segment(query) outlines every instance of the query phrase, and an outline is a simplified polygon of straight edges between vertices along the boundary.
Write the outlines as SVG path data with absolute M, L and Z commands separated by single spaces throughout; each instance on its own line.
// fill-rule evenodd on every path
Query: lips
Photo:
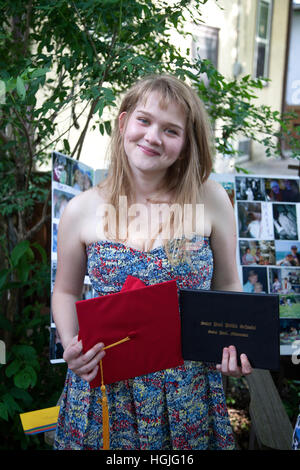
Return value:
M 160 156 L 160 152 L 149 147 L 139 144 L 138 143 L 138 147 L 142 150 L 142 152 L 149 156 Z

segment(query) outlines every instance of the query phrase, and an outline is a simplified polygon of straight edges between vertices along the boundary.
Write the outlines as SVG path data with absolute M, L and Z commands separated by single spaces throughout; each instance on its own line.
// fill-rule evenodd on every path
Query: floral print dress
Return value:
M 222 384 L 222 377 L 213 364 L 186 360 L 182 366 L 111 384 L 106 387 L 109 409 L 110 450 L 170 450 L 235 449 L 234 440 L 228 414 Z M 129 247 L 121 243 L 104 240 L 87 245 L 88 271 L 92 286 L 100 296 L 120 291 L 128 275 L 137 277 L 148 285 L 175 279 L 179 288 L 209 289 L 213 270 L 213 257 L 208 238 L 195 237 L 187 243 L 188 259 L 180 259 L 176 264 L 170 263 L 164 247 L 158 247 L 146 252 Z M 57 424 L 54 449 L 75 450 L 95 450 L 102 449 L 102 413 L 100 388 L 90 389 L 89 384 L 74 373 L 68 370 Z M 173 241 L 168 244 L 171 250 Z

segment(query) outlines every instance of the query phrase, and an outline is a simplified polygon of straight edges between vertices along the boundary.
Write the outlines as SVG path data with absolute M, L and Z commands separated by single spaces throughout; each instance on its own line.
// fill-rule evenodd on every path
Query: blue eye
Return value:
M 171 129 L 166 129 L 166 132 L 173 135 L 177 135 L 177 132 L 175 130 Z
M 149 121 L 145 118 L 140 117 L 136 119 L 143 124 L 148 124 Z

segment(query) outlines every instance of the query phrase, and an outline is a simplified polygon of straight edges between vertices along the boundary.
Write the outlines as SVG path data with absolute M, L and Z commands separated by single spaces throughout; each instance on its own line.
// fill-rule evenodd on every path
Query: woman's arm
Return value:
M 229 198 L 224 188 L 218 183 L 211 181 L 208 195 L 209 199 L 206 203 L 211 223 L 211 246 L 214 258 L 214 268 L 211 289 L 214 290 L 242 291 L 242 286 L 239 278 L 236 259 L 237 253 L 237 238 L 234 211 Z
M 214 290 L 243 291 L 238 272 L 236 259 L 237 239 L 234 211 L 231 202 L 224 188 L 219 184 L 214 181 L 210 180 L 206 186 L 205 197 L 205 211 L 210 220 L 211 228 L 211 247 L 213 252 L 214 262 L 214 268 L 211 289 Z M 241 368 L 237 363 L 237 354 L 234 346 L 228 344 L 229 348 L 224 348 L 221 364 L 217 364 L 217 369 L 226 375 L 237 376 L 246 375 L 252 372 L 251 366 L 245 354 L 241 354 L 240 358 L 241 362 Z
M 85 248 L 80 239 L 80 223 L 81 217 L 80 202 L 75 198 L 68 203 L 60 220 L 59 224 L 57 242 L 57 268 L 52 300 L 53 317 L 64 349 L 72 339 L 78 333 L 78 329 L 75 305 L 76 301 L 81 299 L 83 284 L 86 268 L 86 261 Z
M 85 246 L 80 237 L 80 229 L 84 214 L 82 210 L 82 198 L 79 196 L 72 199 L 66 207 L 60 220 L 59 225 L 57 243 L 57 267 L 55 283 L 52 298 L 52 309 L 54 321 L 60 337 L 64 350 L 64 358 L 67 363 L 69 368 L 86 380 L 90 381 L 94 378 L 98 370 L 97 366 L 100 360 L 104 355 L 104 351 L 101 352 L 103 344 L 96 345 L 89 351 L 82 355 L 82 343 L 77 339 L 78 327 L 75 302 L 81 299 L 84 279 L 86 271 L 86 255 Z

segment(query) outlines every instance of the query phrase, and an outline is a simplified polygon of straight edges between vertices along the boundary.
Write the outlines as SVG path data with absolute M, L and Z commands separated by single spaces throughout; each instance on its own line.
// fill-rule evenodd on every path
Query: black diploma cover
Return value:
M 238 361 L 240 365 L 240 354 L 245 352 L 253 368 L 272 370 L 278 370 L 280 365 L 279 311 L 279 296 L 275 294 L 256 294 L 241 292 L 180 289 L 179 299 L 180 303 L 182 343 L 182 354 L 184 360 L 189 360 L 221 363 L 223 348 L 232 345 L 237 348 Z

